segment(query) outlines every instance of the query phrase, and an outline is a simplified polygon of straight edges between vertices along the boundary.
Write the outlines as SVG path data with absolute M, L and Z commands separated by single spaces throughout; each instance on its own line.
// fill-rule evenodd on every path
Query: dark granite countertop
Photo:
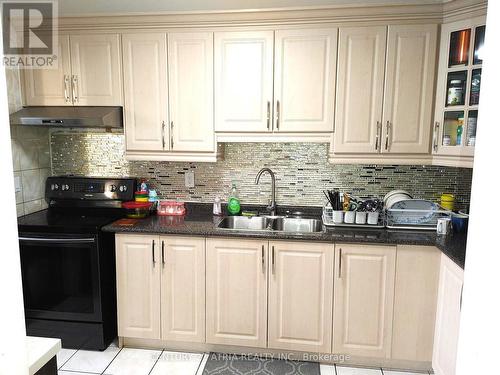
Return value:
M 299 240 L 344 243 L 362 243 L 435 246 L 462 268 L 464 268 L 467 235 L 455 233 L 445 236 L 439 236 L 433 231 L 417 231 L 378 229 L 340 228 L 324 227 L 322 232 L 314 233 L 297 234 L 275 231 L 241 231 L 220 229 L 216 227 L 222 217 L 214 217 L 208 208 L 201 206 L 195 207 L 189 207 L 186 216 L 151 216 L 147 218 L 134 220 L 128 219 L 125 225 L 120 221 L 104 226 L 103 230 L 109 232 L 152 233 L 212 237 L 233 237 L 260 238 L 282 240 Z M 300 207 L 300 211 L 305 212 L 311 216 L 318 216 L 317 208 L 310 208 Z

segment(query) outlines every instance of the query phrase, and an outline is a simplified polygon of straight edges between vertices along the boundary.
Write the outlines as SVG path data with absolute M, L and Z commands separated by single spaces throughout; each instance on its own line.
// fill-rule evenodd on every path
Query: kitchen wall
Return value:
M 442 192 L 450 192 L 455 194 L 459 206 L 469 205 L 472 170 L 431 166 L 334 165 L 327 162 L 328 144 L 294 144 L 266 143 L 226 144 L 224 160 L 217 163 L 141 162 L 129 162 L 124 159 L 124 135 L 118 134 L 62 131 L 58 130 L 51 134 L 52 164 L 54 174 L 76 174 L 98 176 L 135 176 L 147 178 L 158 191 L 161 197 L 193 201 L 212 202 L 215 196 L 226 197 L 232 181 L 236 182 L 243 202 L 265 204 L 270 197 L 270 178 L 264 174 L 258 187 L 254 183 L 255 176 L 261 167 L 270 167 L 277 175 L 277 203 L 282 204 L 309 205 L 323 205 L 325 200 L 321 190 L 337 188 L 362 197 L 382 197 L 392 189 L 405 189 L 416 197 L 436 200 Z M 184 188 L 184 172 L 192 169 L 195 173 L 196 187 L 192 189 Z
M 11 141 L 14 175 L 16 183 L 16 206 L 18 216 L 37 211 L 46 207 L 46 203 L 43 198 L 44 194 L 45 178 L 51 174 L 50 161 L 49 129 L 39 128 L 11 126 Z M 22 107 L 19 71 L 11 69 L 5 69 L 8 93 L 9 113 L 15 112 Z

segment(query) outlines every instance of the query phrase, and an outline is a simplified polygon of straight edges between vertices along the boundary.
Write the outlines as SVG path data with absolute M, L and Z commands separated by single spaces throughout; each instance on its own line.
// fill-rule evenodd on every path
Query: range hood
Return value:
M 41 107 L 30 106 L 22 109 L 10 115 L 10 122 L 12 125 L 35 126 L 58 127 L 95 128 L 123 128 L 123 122 L 122 107 L 98 106 L 47 106 Z

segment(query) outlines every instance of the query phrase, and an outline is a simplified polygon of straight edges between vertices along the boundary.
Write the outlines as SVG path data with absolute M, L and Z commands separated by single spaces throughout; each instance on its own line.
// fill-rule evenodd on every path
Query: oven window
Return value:
M 92 255 L 94 251 L 93 247 L 83 244 L 37 243 L 24 240 L 21 244 L 21 261 L 24 301 L 26 309 L 54 312 L 78 313 L 91 314 L 95 312 L 93 289 Z

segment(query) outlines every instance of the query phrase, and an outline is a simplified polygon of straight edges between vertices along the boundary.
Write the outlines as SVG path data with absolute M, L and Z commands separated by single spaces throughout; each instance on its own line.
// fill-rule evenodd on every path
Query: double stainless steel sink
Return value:
M 240 231 L 276 231 L 294 233 L 310 233 L 321 232 L 323 228 L 322 221 L 317 219 L 274 216 L 258 216 L 254 217 L 236 216 L 224 217 L 217 227 L 220 229 Z

